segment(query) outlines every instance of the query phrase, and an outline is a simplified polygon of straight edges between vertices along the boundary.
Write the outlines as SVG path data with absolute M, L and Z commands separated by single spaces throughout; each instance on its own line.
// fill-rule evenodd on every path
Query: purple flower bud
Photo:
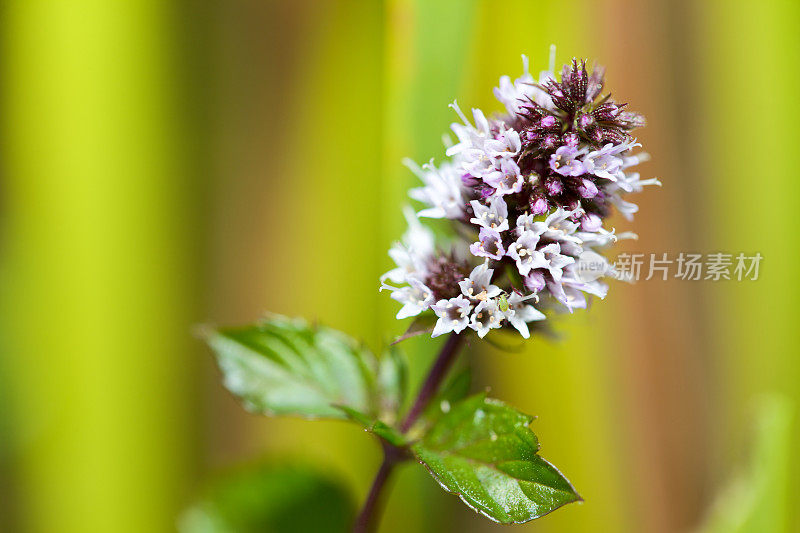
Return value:
M 608 102 L 600 105 L 594 110 L 594 114 L 597 120 L 604 121 L 613 121 L 617 116 L 620 110 L 616 104 Z
M 578 188 L 578 191 L 581 196 L 588 199 L 593 198 L 598 194 L 598 189 L 596 185 L 591 180 L 587 179 L 583 179 L 581 184 Z
M 549 134 L 543 139 L 542 143 L 542 147 L 546 149 L 552 149 L 556 147 L 558 141 L 558 137 L 553 134 Z
M 563 185 L 559 180 L 550 178 L 545 182 L 545 187 L 549 195 L 553 196 L 561 194 L 563 191 Z
M 546 285 L 544 276 L 541 272 L 537 270 L 533 270 L 525 277 L 523 282 L 525 287 L 530 291 L 534 293 L 537 293 L 543 289 Z
M 538 133 L 532 130 L 529 130 L 525 132 L 525 136 L 528 142 L 534 142 L 542 138 L 541 134 Z
M 491 196 L 495 193 L 495 189 L 491 187 L 488 186 L 484 186 L 480 188 L 480 195 L 481 199 L 485 199 Z
M 583 130 L 585 130 L 593 124 L 594 120 L 592 116 L 587 114 L 584 114 L 579 117 L 578 122 L 578 127 Z
M 577 148 L 579 144 L 580 140 L 579 136 L 573 132 L 569 132 L 564 135 L 563 140 L 564 138 L 564 143 L 568 146 Z
M 609 142 L 616 144 L 621 144 L 628 139 L 628 135 L 624 133 L 624 132 L 617 128 L 604 128 L 601 130 L 597 130 L 601 132 L 602 141 Z
M 595 232 L 599 231 L 602 226 L 602 221 L 600 217 L 596 214 L 592 213 L 586 213 L 581 219 L 581 227 L 584 231 L 591 232 Z
M 530 205 L 531 213 L 537 215 L 544 214 L 548 209 L 548 204 L 546 199 L 542 197 L 537 197 L 531 199 Z
M 540 122 L 541 127 L 546 128 L 551 128 L 555 126 L 557 122 L 557 120 L 554 116 L 550 115 L 547 115 L 542 118 Z
M 467 187 L 473 187 L 477 186 L 480 182 L 480 180 L 469 174 L 465 174 L 461 176 L 461 180 L 463 184 Z

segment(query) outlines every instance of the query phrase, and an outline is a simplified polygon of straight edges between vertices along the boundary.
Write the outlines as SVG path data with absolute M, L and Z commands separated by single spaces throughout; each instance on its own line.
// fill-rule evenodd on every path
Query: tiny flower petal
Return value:
M 469 221 L 484 228 L 494 229 L 499 232 L 505 231 L 509 228 L 507 203 L 501 197 L 490 198 L 488 206 L 476 200 L 470 202 L 475 216 Z
M 450 332 L 460 333 L 470 324 L 470 318 L 473 305 L 462 294 L 448 300 L 442 300 L 431 306 L 432 309 L 439 318 L 432 334 L 432 338 Z
M 493 229 L 481 227 L 479 237 L 479 241 L 474 243 L 470 247 L 471 253 L 476 256 L 499 260 L 505 255 L 505 251 L 500 233 Z

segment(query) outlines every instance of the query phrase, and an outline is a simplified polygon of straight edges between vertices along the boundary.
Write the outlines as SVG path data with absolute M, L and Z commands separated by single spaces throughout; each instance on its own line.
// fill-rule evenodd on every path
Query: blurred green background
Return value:
M 388 268 L 387 247 L 404 230 L 400 206 L 415 179 L 399 162 L 405 155 L 420 161 L 442 156 L 441 136 L 455 118 L 447 103 L 499 111 L 491 92 L 501 74 L 520 75 L 520 53 L 530 55 L 534 73 L 546 67 L 549 44 L 557 44 L 559 64 L 576 55 L 605 63 L 609 89 L 649 119 L 639 138 L 653 158 L 641 171 L 660 178 L 665 187 L 638 195 L 641 211 L 634 224 L 614 223 L 641 236 L 626 249 L 637 252 L 760 252 L 764 257 L 758 282 L 655 281 L 614 285 L 607 300 L 562 322 L 562 342 L 534 340 L 521 352 L 472 351 L 478 385 L 539 418 L 533 425 L 547 457 L 564 471 L 586 499 L 517 530 L 543 532 L 671 532 L 695 529 L 729 478 L 748 464 L 755 401 L 764 393 L 776 394 L 791 413 L 800 399 L 798 246 L 796 138 L 800 115 L 800 5 L 795 1 L 588 0 L 479 2 L 474 0 L 292 1 L 233 0 L 222 2 L 18 0 L 2 3 L 2 169 L 0 249 L 0 530 L 14 532 L 173 532 L 177 516 L 212 473 L 264 456 L 301 457 L 345 482 L 354 499 L 361 501 L 380 459 L 379 447 L 355 427 L 344 423 L 265 419 L 246 414 L 222 388 L 210 354 L 191 334 L 198 323 L 250 323 L 267 310 L 318 319 L 378 346 L 406 326 L 394 320 L 395 303 L 377 291 L 379 275 Z M 409 466 L 399 472 L 381 531 L 499 531 L 441 491 L 423 469 Z M 800 511 L 789 498 L 800 490 L 800 462 L 780 459 L 799 443 L 796 422 L 782 443 L 766 444 L 770 495 L 744 528 L 718 531 L 799 531 Z M 433 342 L 413 340 L 405 346 L 420 372 L 428 362 Z

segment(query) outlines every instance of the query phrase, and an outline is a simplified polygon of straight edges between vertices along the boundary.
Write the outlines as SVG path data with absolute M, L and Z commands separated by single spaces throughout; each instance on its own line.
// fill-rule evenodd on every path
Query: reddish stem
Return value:
M 419 418 L 437 392 L 457 356 L 460 347 L 463 342 L 464 335 L 451 333 L 430 370 L 422 386 L 414 403 L 402 422 L 400 428 L 403 433 L 407 432 Z M 373 482 L 366 500 L 358 516 L 353 529 L 353 533 L 367 533 L 373 531 L 376 526 L 379 505 L 383 489 L 386 484 L 395 465 L 405 459 L 407 455 L 407 451 L 383 441 L 384 458 Z

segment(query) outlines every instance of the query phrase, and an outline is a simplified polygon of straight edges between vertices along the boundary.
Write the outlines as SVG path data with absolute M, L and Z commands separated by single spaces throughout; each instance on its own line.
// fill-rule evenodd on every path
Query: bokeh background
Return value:
M 791 413 L 800 398 L 798 304 L 797 127 L 800 122 L 800 5 L 790 0 L 504 1 L 449 0 L 180 2 L 157 0 L 120 2 L 19 0 L 2 3 L 2 188 L 0 282 L 0 530 L 15 532 L 173 532 L 178 515 L 210 474 L 260 457 L 305 458 L 345 482 L 354 499 L 361 500 L 381 457 L 377 445 L 346 423 L 266 419 L 246 414 L 223 389 L 208 351 L 192 334 L 196 323 L 250 323 L 267 310 L 315 318 L 379 346 L 406 326 L 394 320 L 395 303 L 377 291 L 377 277 L 390 266 L 385 250 L 403 231 L 401 206 L 414 179 L 399 160 L 442 157 L 441 136 L 455 118 L 447 103 L 499 111 L 490 91 L 502 74 L 521 74 L 520 53 L 530 55 L 534 73 L 546 67 L 549 44 L 558 45 L 558 62 L 584 56 L 607 64 L 608 88 L 650 120 L 638 137 L 654 158 L 642 168 L 665 185 L 640 194 L 636 224 L 614 223 L 641 236 L 626 248 L 634 252 L 760 252 L 764 257 L 758 282 L 653 281 L 614 286 L 605 302 L 562 323 L 562 341 L 533 340 L 521 351 L 471 350 L 478 388 L 491 383 L 493 394 L 539 417 L 533 427 L 543 443 L 543 454 L 567 474 L 586 500 L 519 529 L 540 532 L 667 532 L 695 530 L 752 452 L 754 415 L 764 393 Z M 383 522 L 384 531 L 498 531 L 442 491 L 420 467 L 400 470 Z M 781 459 L 798 446 L 798 427 L 783 420 L 757 470 L 770 492 L 745 490 L 736 507 L 753 507 L 747 531 L 798 531 L 799 461 Z M 414 340 L 405 346 L 417 369 L 423 370 L 436 343 Z

